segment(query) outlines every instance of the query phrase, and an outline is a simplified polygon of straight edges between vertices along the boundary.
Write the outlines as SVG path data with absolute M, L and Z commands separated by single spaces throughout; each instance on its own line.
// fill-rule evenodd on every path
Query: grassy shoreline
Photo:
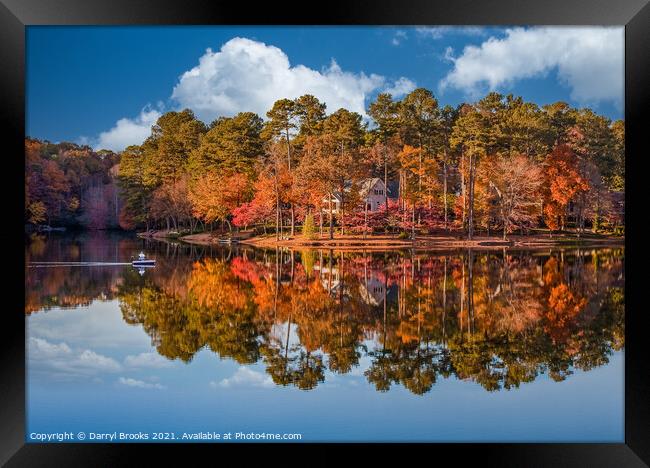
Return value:
M 342 250 L 364 249 L 383 250 L 411 248 L 438 249 L 476 248 L 486 249 L 493 248 L 497 249 L 517 247 L 555 247 L 562 246 L 571 247 L 624 246 L 625 237 L 588 233 L 582 233 L 580 237 L 571 232 L 556 233 L 549 237 L 548 232 L 533 234 L 527 236 L 513 235 L 504 241 L 502 236 L 490 236 L 480 235 L 469 241 L 461 235 L 444 233 L 418 236 L 414 239 L 401 239 L 396 235 L 370 235 L 365 238 L 361 235 L 337 235 L 334 239 L 324 238 L 308 239 L 299 234 L 289 238 L 277 240 L 275 235 L 254 236 L 249 233 L 233 233 L 232 237 L 242 244 L 265 248 L 285 247 L 302 248 L 334 248 Z M 152 233 L 138 233 L 138 237 L 151 238 L 162 240 L 175 240 L 198 245 L 219 245 L 219 239 L 228 236 L 224 234 L 206 232 L 180 236 L 169 236 L 167 231 L 156 231 Z

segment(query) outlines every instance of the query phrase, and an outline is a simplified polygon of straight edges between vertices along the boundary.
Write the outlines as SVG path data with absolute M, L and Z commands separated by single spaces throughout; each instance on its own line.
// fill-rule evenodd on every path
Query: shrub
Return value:
M 302 231 L 304 237 L 311 240 L 316 238 L 316 228 L 313 216 L 310 212 L 306 216 L 303 224 Z

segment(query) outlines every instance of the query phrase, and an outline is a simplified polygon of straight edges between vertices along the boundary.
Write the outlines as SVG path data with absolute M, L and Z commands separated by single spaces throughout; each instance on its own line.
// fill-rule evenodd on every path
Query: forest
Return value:
M 221 117 L 206 125 L 189 110 L 168 112 L 160 117 L 146 140 L 117 154 L 68 143 L 54 144 L 32 139 L 26 139 L 26 193 L 25 220 L 28 225 L 77 225 L 98 229 L 114 227 L 129 230 L 158 229 L 176 233 L 241 229 L 285 239 L 301 234 L 310 238 L 347 234 L 398 233 L 405 238 L 450 231 L 471 238 L 479 233 L 506 235 L 513 233 L 527 234 L 540 228 L 556 231 L 623 233 L 625 172 L 624 121 L 613 121 L 586 108 L 576 109 L 563 102 L 540 106 L 517 97 L 493 92 L 473 103 L 442 107 L 431 91 L 419 87 L 398 101 L 389 94 L 380 94 L 368 106 L 366 117 L 342 108 L 329 113 L 325 104 L 312 95 L 277 100 L 264 118 L 247 111 L 231 117 Z M 387 188 L 381 208 L 370 211 L 360 189 L 369 178 L 379 178 Z M 332 200 L 340 201 L 335 210 Z
M 67 143 L 54 144 L 50 142 L 27 138 L 25 142 L 25 222 L 27 226 L 77 226 L 92 229 L 118 228 L 120 202 L 116 176 L 120 155 L 107 150 L 93 151 L 90 147 Z

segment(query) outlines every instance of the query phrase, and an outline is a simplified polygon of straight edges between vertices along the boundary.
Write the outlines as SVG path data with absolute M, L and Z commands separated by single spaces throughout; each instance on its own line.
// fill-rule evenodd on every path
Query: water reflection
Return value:
M 245 247 L 201 248 L 177 244 L 147 243 L 147 254 L 157 258 L 157 266 L 142 273 L 132 267 L 92 268 L 27 269 L 26 313 L 57 306 L 72 307 L 117 297 L 125 323 L 141 325 L 162 357 L 188 362 L 205 346 L 221 358 L 244 364 L 262 362 L 275 384 L 309 390 L 324 382 L 328 371 L 341 375 L 357 371 L 361 357 L 372 361 L 364 374 L 369 384 L 383 393 L 398 383 L 416 395 L 431 391 L 437 380 L 452 376 L 477 382 L 488 391 L 515 388 L 547 372 L 556 382 L 568 378 L 574 369 L 586 370 L 606 364 L 612 351 L 624 348 L 624 253 L 622 249 L 554 251 L 471 250 L 443 253 L 401 251 L 363 252 L 260 250 Z M 96 249 L 87 241 L 35 240 L 27 245 L 27 261 L 72 258 L 124 261 L 143 245 L 138 239 L 113 240 L 111 252 L 105 249 L 106 239 L 100 240 Z

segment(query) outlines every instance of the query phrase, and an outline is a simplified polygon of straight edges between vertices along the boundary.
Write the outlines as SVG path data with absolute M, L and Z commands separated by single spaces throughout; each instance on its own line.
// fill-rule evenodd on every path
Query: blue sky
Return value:
M 375 27 L 35 27 L 27 27 L 27 136 L 50 140 L 87 143 L 96 148 L 120 150 L 127 144 L 140 143 L 161 112 L 189 107 L 207 123 L 218 116 L 252 110 L 263 116 L 275 99 L 312 93 L 328 104 L 328 113 L 343 106 L 361 113 L 378 92 L 390 91 L 398 97 L 417 86 L 431 89 L 443 105 L 475 100 L 490 90 L 519 95 L 541 105 L 561 100 L 580 107 L 586 106 L 613 119 L 623 118 L 623 28 L 587 28 Z

